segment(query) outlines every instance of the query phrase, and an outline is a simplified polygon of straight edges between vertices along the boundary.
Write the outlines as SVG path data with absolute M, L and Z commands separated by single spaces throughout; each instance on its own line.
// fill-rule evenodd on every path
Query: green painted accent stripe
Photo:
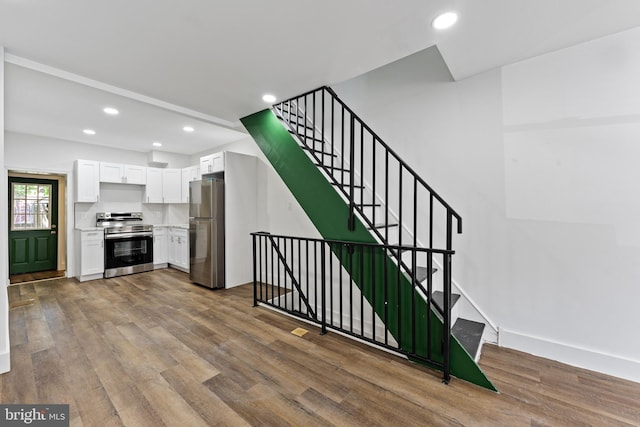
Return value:
M 354 231 L 347 228 L 348 207 L 336 190 L 327 180 L 277 118 L 271 110 L 264 110 L 241 119 L 243 124 L 304 210 L 323 238 L 368 243 L 377 243 L 372 233 L 356 218 Z M 441 341 L 442 337 L 442 323 L 434 312 L 429 313 L 432 333 L 426 334 L 428 306 L 382 249 L 375 248 L 351 254 L 338 250 L 334 251 L 344 267 L 351 273 L 354 281 L 402 348 L 426 356 L 428 345 L 426 337 L 431 336 L 432 359 L 442 361 Z M 452 375 L 492 390 L 497 390 L 453 336 L 451 347 L 451 371 Z M 411 331 L 411 317 L 412 297 L 416 315 L 416 331 Z M 403 306 L 402 317 L 398 316 L 397 306 Z M 382 296 L 387 294 L 389 303 L 385 305 Z M 352 266 L 363 266 L 353 270 Z

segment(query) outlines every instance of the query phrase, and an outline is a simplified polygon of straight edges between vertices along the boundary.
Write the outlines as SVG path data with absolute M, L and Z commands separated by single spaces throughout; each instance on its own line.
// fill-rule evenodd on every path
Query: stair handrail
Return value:
M 387 246 L 389 245 L 389 227 L 398 226 L 398 246 L 402 248 L 403 224 L 403 176 L 408 173 L 409 181 L 413 181 L 413 231 L 406 230 L 412 235 L 414 251 L 418 246 L 418 186 L 427 191 L 429 199 L 428 230 L 428 248 L 433 250 L 434 222 L 434 199 L 446 210 L 445 250 L 452 250 L 453 218 L 456 219 L 457 233 L 462 234 L 462 220 L 460 215 L 381 138 L 328 86 L 318 88 L 275 104 L 280 108 L 280 117 L 307 150 L 318 166 L 327 174 L 328 178 L 347 199 L 349 212 L 346 224 L 350 230 L 355 230 L 355 211 L 359 214 L 365 224 L 377 238 Z M 379 146 L 382 150 L 384 157 L 384 201 L 385 211 L 383 225 L 376 224 L 376 213 L 377 199 L 383 200 L 376 192 L 376 152 Z M 394 224 L 389 221 L 390 204 L 389 193 L 389 178 L 390 168 L 389 161 L 390 157 L 394 160 L 393 168 L 397 163 L 398 179 L 398 209 L 397 216 L 398 224 Z M 446 330 L 450 331 L 450 316 L 445 314 L 450 311 L 451 289 L 451 268 L 450 260 L 443 266 L 445 283 L 443 307 L 433 304 L 443 317 Z M 357 170 L 355 157 L 356 147 L 355 123 L 359 124 L 360 178 L 360 202 L 356 204 L 355 189 L 355 178 Z M 324 142 L 329 141 L 325 137 L 325 93 L 329 95 L 331 111 L 330 115 L 331 151 L 325 153 Z M 365 173 L 364 166 L 368 164 L 371 159 L 372 189 L 372 199 L 371 204 L 364 203 Z M 415 285 L 415 274 L 404 261 L 400 249 L 394 253 L 399 269 L 410 274 Z M 335 175 L 334 151 L 341 153 L 340 183 Z M 321 95 L 319 140 L 316 136 L 317 121 L 316 96 L 317 92 Z M 371 155 L 364 164 L 365 136 L 371 139 Z M 345 164 L 345 125 L 348 125 L 349 132 L 348 139 L 349 161 Z M 450 345 L 450 332 L 443 336 L 444 351 L 448 356 Z M 334 102 L 339 104 L 341 120 L 338 125 L 334 114 Z M 339 125 L 341 150 L 337 146 L 338 137 L 334 135 L 334 131 Z M 370 220 L 364 210 L 365 206 L 372 206 L 372 217 Z M 324 163 L 326 154 L 332 155 L 330 166 Z M 350 173 L 348 185 L 344 181 L 344 172 Z M 311 119 L 309 116 L 308 99 L 311 95 Z M 316 149 L 316 142 L 320 142 L 322 151 Z M 432 294 L 423 291 L 430 302 Z M 345 122 L 345 110 L 348 115 L 348 123 Z M 386 228 L 383 236 L 379 228 Z M 307 142 L 310 138 L 312 142 L 312 146 Z M 321 153 L 320 159 L 315 153 Z M 295 122 L 292 122 L 292 111 Z
M 330 93 L 357 121 L 383 146 L 402 166 L 408 172 L 436 198 L 447 210 L 452 216 L 456 218 L 457 224 L 457 233 L 462 234 L 462 219 L 460 215 L 421 177 L 381 138 L 347 105 L 343 102 L 333 89 L 327 86 L 323 86 L 308 93 L 310 93 L 323 89 Z
M 307 320 L 317 323 L 321 328 L 321 334 L 326 334 L 327 327 L 368 342 L 418 359 L 439 367 L 443 368 L 443 382 L 448 384 L 450 377 L 451 306 L 447 303 L 443 316 L 443 331 L 450 331 L 442 334 L 442 362 L 437 362 L 432 359 L 431 339 L 427 338 L 427 356 L 416 353 L 416 322 L 414 298 L 412 291 L 411 314 L 411 334 L 412 332 L 410 351 L 401 347 L 393 348 L 387 344 L 386 334 L 384 342 L 376 341 L 375 332 L 371 340 L 363 335 L 359 336 L 353 332 L 353 324 L 350 332 L 342 327 L 342 321 L 339 327 L 333 323 L 333 316 L 329 322 L 326 317 L 327 305 L 326 297 L 327 291 L 327 275 L 325 271 L 327 268 L 327 253 L 337 255 L 335 248 L 346 247 L 350 254 L 356 248 L 360 248 L 360 262 L 364 263 L 363 248 L 379 249 L 381 253 L 385 253 L 390 249 L 400 250 L 405 249 L 413 251 L 413 264 L 415 264 L 416 251 L 428 253 L 430 258 L 436 254 L 442 255 L 445 273 L 443 278 L 444 284 L 444 299 L 448 301 L 447 294 L 451 294 L 450 271 L 451 259 L 455 251 L 443 249 L 420 248 L 413 246 L 404 246 L 333 239 L 327 239 L 276 235 L 266 232 L 252 232 L 251 234 L 253 242 L 253 294 L 254 306 L 263 303 L 290 314 L 303 317 Z M 295 278 L 295 273 L 288 263 L 287 256 L 282 254 L 277 247 L 282 238 L 286 244 L 287 240 L 310 243 L 320 244 L 320 282 L 316 283 L 314 292 L 317 305 L 317 287 L 320 286 L 321 310 L 321 315 L 313 314 L 309 301 L 304 295 L 303 289 L 297 281 L 292 282 L 307 307 L 307 316 L 301 311 L 296 311 L 294 307 L 282 307 L 280 297 L 277 304 L 268 301 L 268 290 L 266 300 L 262 298 L 262 289 L 258 298 L 258 286 L 270 286 L 262 280 L 262 270 L 265 270 L 264 280 L 269 280 L 269 262 L 258 262 L 259 258 L 268 254 L 266 247 L 264 252 L 260 251 L 262 241 L 267 241 L 276 246 L 276 255 L 278 260 L 283 266 L 291 278 Z M 419 286 L 427 296 L 431 290 L 425 290 L 416 278 L 416 274 L 414 269 L 413 276 L 409 279 L 414 289 Z M 397 329 L 398 339 L 402 338 L 400 318 L 400 311 L 397 312 L 398 322 Z M 363 273 L 362 267 L 358 268 L 350 264 L 350 275 L 354 274 L 353 270 Z M 429 315 L 424 320 L 427 325 L 428 334 L 431 333 Z M 361 324 L 364 325 L 363 308 L 362 302 L 360 306 Z M 433 303 L 430 298 L 425 301 L 428 309 Z M 272 263 L 271 268 L 271 277 L 274 281 L 274 267 Z M 375 292 L 374 292 L 372 306 L 375 313 Z M 385 267 L 384 279 L 385 285 L 388 278 Z M 385 313 L 384 321 L 386 321 L 386 311 L 387 303 L 384 299 Z M 351 306 L 350 311 L 351 322 L 353 320 L 353 311 Z M 400 269 L 398 265 L 398 273 L 397 280 L 400 281 Z M 314 266 L 315 275 L 319 274 Z M 314 245 L 314 257 L 317 252 Z M 272 290 L 272 299 L 276 298 Z M 306 255 L 309 256 L 308 245 Z M 361 333 L 365 333 L 361 325 Z M 328 266 L 331 270 L 331 260 Z M 280 277 L 278 272 L 278 287 Z M 375 320 L 372 326 L 375 330 Z M 329 286 L 333 288 L 333 282 Z M 339 284 L 342 286 L 342 279 Z M 339 292 L 342 294 L 342 287 Z M 400 310 L 400 305 L 396 308 Z
M 294 97 L 279 102 L 274 106 L 279 106 L 281 119 L 288 123 L 290 129 L 307 148 L 312 149 L 306 142 L 310 138 L 313 142 L 313 149 L 317 145 L 315 115 L 316 93 L 326 91 L 342 108 L 342 141 L 344 145 L 345 109 L 349 115 L 349 161 L 348 165 L 349 179 L 348 191 L 346 191 L 331 171 L 327 170 L 327 165 L 311 150 L 311 155 L 320 167 L 324 169 L 331 183 L 337 186 L 348 201 L 349 208 L 348 223 L 349 229 L 353 229 L 355 220 L 354 212 L 357 211 L 370 229 L 383 242 L 389 245 L 388 233 L 383 234 L 376 228 L 376 224 L 366 216 L 362 209 L 365 204 L 355 202 L 354 191 L 355 172 L 356 168 L 354 158 L 354 123 L 357 122 L 361 127 L 361 133 L 365 128 L 371 136 L 373 145 L 378 142 L 385 152 L 385 171 L 389 169 L 388 156 L 392 156 L 399 165 L 400 177 L 400 186 L 402 182 L 402 170 L 406 171 L 414 181 L 414 217 L 413 246 L 418 246 L 416 233 L 417 211 L 417 185 L 420 184 L 428 193 L 430 198 L 429 229 L 429 243 L 428 248 L 433 248 L 433 203 L 436 199 L 446 211 L 446 249 L 452 249 L 452 218 L 456 218 L 458 234 L 462 232 L 462 221 L 460 215 L 392 149 L 347 105 L 340 99 L 333 89 L 327 86 L 323 86 Z M 321 113 L 322 125 L 319 136 L 324 140 L 324 123 L 325 107 L 323 96 Z M 410 269 L 397 252 L 395 256 L 398 263 L 410 275 Z M 307 101 L 308 95 L 312 96 L 312 111 L 313 119 L 309 119 L 309 112 Z M 399 223 L 399 244 L 403 244 L 401 237 L 403 224 Z M 332 126 L 331 137 L 331 143 L 334 150 L 335 144 Z M 389 224 L 388 210 L 385 216 L 385 224 Z M 436 309 L 442 314 L 442 308 L 435 304 Z M 332 102 L 331 107 L 331 113 L 332 121 L 334 116 Z M 312 135 L 308 136 L 307 129 L 312 129 Z M 402 216 L 402 207 L 400 207 L 400 219 Z M 385 179 L 385 189 L 389 185 Z M 299 118 L 303 118 L 304 122 L 300 123 Z M 372 191 L 376 192 L 375 183 Z M 334 169 L 332 160 L 330 168 Z M 322 154 L 328 154 L 323 149 Z M 345 165 L 343 152 L 343 166 Z M 309 128 L 308 123 L 314 126 Z M 303 131 L 299 133 L 302 125 Z
M 371 134 L 375 141 L 379 142 L 391 156 L 393 156 L 403 168 L 423 186 L 447 211 L 451 215 L 456 219 L 458 235 L 462 233 L 462 219 L 455 209 L 438 194 L 421 176 L 417 174 L 411 166 L 407 163 L 368 125 L 341 99 L 331 87 L 327 86 L 322 86 L 317 88 L 279 102 L 275 105 L 283 105 L 288 103 L 295 102 L 299 99 L 323 90 L 328 92 L 344 109 L 348 111 L 351 116 Z M 300 106 L 296 105 L 297 110 L 301 110 Z M 354 165 L 350 164 L 351 168 Z

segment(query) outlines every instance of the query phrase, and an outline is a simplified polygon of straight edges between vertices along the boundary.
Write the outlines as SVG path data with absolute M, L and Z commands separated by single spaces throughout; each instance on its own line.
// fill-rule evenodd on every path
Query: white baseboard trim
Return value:
M 640 383 L 640 360 L 631 359 L 571 345 L 500 328 L 498 342 L 499 346 L 517 350 L 582 368 Z
M 9 351 L 4 353 L 0 354 L 0 374 L 7 372 L 9 372 L 10 368 L 10 355 Z

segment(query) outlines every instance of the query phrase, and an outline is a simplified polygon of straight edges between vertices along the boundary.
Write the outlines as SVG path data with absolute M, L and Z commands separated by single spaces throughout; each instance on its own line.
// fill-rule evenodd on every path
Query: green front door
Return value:
M 58 182 L 54 180 L 27 178 L 9 177 L 9 255 L 10 275 L 57 269 L 57 228 L 58 212 L 57 208 L 58 188 Z

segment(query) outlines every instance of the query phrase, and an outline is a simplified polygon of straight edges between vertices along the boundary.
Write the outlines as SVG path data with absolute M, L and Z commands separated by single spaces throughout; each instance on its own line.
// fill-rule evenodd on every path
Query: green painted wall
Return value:
M 336 190 L 325 178 L 270 109 L 264 110 L 241 119 L 243 124 L 304 210 L 319 232 L 326 239 L 345 240 L 357 242 L 377 243 L 370 231 L 356 218 L 355 228 L 352 232 L 347 226 L 348 207 Z M 411 307 L 414 306 L 416 315 L 415 353 L 427 356 L 427 316 L 430 316 L 432 359 L 441 361 L 442 323 L 433 312 L 429 313 L 427 305 L 412 288 L 411 284 L 382 250 L 373 249 L 363 253 L 354 253 L 351 257 L 346 254 L 335 253 L 341 258 L 344 267 L 352 274 L 355 282 L 380 318 L 384 320 L 389 331 L 405 350 L 412 351 L 414 333 L 411 329 Z M 451 340 L 451 374 L 457 377 L 490 389 L 496 390 L 478 366 L 456 339 Z M 387 275 L 387 292 L 389 303 L 386 308 L 382 297 L 385 293 L 384 284 L 385 270 Z M 363 268 L 352 272 L 351 265 L 359 265 L 359 256 L 364 258 Z M 403 318 L 398 318 L 397 305 L 403 306 Z

